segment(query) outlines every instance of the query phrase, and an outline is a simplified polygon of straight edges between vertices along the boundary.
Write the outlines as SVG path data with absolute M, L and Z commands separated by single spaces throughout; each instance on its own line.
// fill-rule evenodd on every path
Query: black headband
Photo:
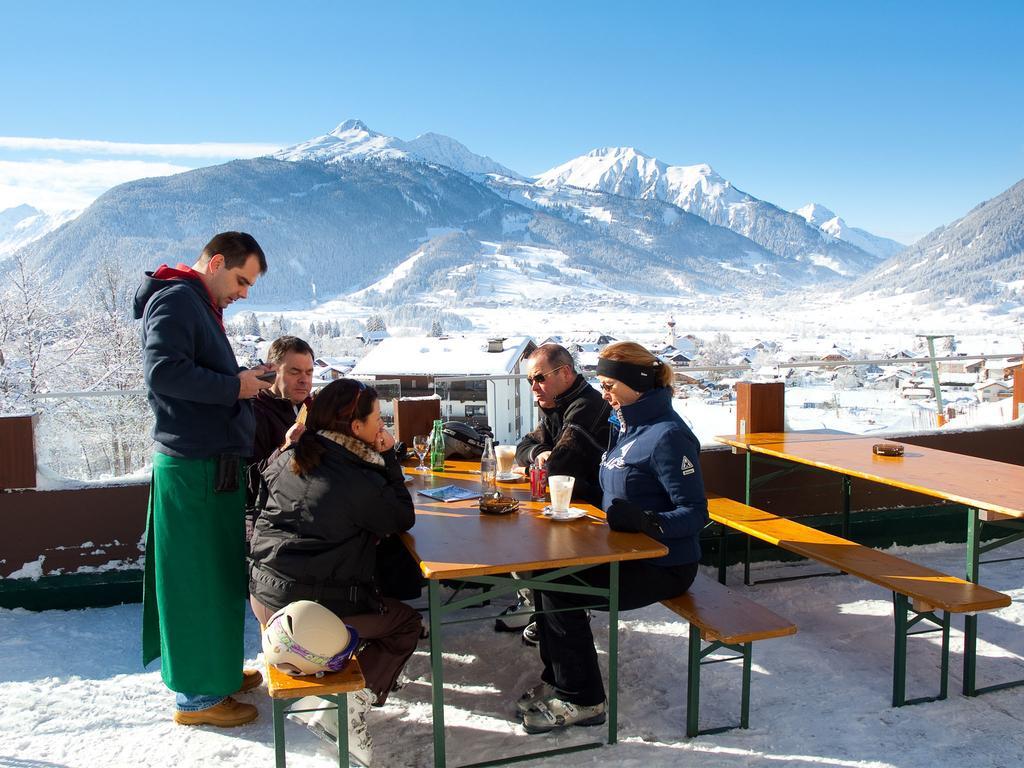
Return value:
M 597 366 L 596 373 L 619 381 L 625 384 L 638 392 L 646 392 L 658 386 L 658 380 L 657 372 L 662 363 L 656 360 L 649 366 L 640 365 L 607 358 L 599 358 Z

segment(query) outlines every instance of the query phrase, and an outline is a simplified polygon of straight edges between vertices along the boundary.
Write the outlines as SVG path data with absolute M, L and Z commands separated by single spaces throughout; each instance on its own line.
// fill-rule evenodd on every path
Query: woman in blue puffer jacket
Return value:
M 701 553 L 699 537 L 708 520 L 707 503 L 699 463 L 700 443 L 672 406 L 672 370 L 638 343 L 620 342 L 607 346 L 600 354 L 597 371 L 604 399 L 611 404 L 613 429 L 600 469 L 600 482 L 608 524 L 614 531 L 643 532 L 667 546 L 669 553 L 661 558 L 621 562 L 619 588 L 620 611 L 642 607 L 685 593 L 695 577 Z M 564 610 L 593 601 L 589 597 L 546 591 L 539 596 L 542 610 L 560 612 L 538 614 L 539 645 L 544 668 L 542 682 L 524 693 L 519 702 L 527 732 L 538 733 L 569 725 L 595 725 L 605 721 L 605 692 L 586 610 Z M 594 586 L 609 586 L 609 566 L 597 566 L 578 575 Z

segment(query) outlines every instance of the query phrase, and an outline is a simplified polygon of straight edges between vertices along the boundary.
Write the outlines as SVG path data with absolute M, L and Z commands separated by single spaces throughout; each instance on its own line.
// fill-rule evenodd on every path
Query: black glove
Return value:
M 624 532 L 640 532 L 644 513 L 638 505 L 623 499 L 615 498 L 606 511 L 607 522 L 612 530 Z
M 606 512 L 607 522 L 612 530 L 624 532 L 642 532 L 656 539 L 664 534 L 658 514 L 649 510 L 642 510 L 637 504 L 621 499 L 614 499 Z
M 664 535 L 664 531 L 661 524 L 661 519 L 659 515 L 653 511 L 647 510 L 642 513 L 641 530 L 644 533 L 653 538 L 658 538 Z

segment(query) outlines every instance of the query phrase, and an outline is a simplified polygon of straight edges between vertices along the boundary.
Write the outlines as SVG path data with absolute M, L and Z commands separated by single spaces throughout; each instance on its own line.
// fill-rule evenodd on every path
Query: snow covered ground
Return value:
M 697 764 L 711 768 L 855 768 L 904 768 L 965 765 L 976 768 L 1020 766 L 1024 752 L 1024 687 L 966 699 L 960 693 L 963 618 L 954 616 L 949 700 L 897 709 L 889 707 L 892 655 L 891 600 L 882 590 L 849 576 L 755 586 L 748 594 L 799 625 L 797 636 L 757 643 L 754 653 L 751 730 L 684 739 L 687 625 L 659 605 L 622 615 L 620 638 L 620 744 L 556 758 L 542 764 L 565 766 L 668 766 Z M 92 768 L 96 766 L 269 766 L 273 764 L 271 706 L 262 691 L 245 697 L 261 709 L 256 724 L 229 730 L 180 727 L 170 722 L 171 698 L 155 671 L 140 670 L 140 605 L 67 612 L 0 611 L 0 765 L 18 768 Z M 446 629 L 446 683 L 449 759 L 452 764 L 488 759 L 512 751 L 552 747 L 600 737 L 600 729 L 575 729 L 559 735 L 527 736 L 511 719 L 513 699 L 534 680 L 539 668 L 536 650 L 522 646 L 516 636 L 492 632 L 490 622 L 456 624 Z M 431 764 L 429 661 L 425 642 L 406 670 L 410 681 L 371 717 L 379 766 L 426 766 Z M 980 684 L 1024 677 L 1024 585 L 1018 562 L 983 565 L 984 583 L 1014 596 L 1014 605 L 980 619 Z M 703 669 L 702 725 L 726 724 L 738 718 L 740 672 L 734 663 Z M 938 683 L 938 637 L 911 638 L 908 689 L 910 696 L 932 694 Z M 288 723 L 289 765 L 299 768 L 334 765 L 331 750 L 299 726 Z M 897 554 L 952 574 L 963 573 L 962 544 L 896 549 Z M 756 565 L 759 578 L 815 569 L 813 564 Z M 257 625 L 249 618 L 246 653 L 253 664 L 259 650 Z M 600 652 L 606 650 L 606 617 L 593 620 Z M 1002 551 L 1001 556 L 1024 555 L 1020 542 Z M 735 569 L 729 582 L 741 580 Z

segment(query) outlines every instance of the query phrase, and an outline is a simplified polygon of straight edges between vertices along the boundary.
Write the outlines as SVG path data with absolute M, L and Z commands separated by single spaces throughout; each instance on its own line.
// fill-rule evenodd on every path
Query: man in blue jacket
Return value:
M 267 268 L 265 255 L 253 236 L 238 231 L 215 235 L 192 267 L 180 263 L 175 269 L 165 265 L 145 277 L 135 296 L 135 317 L 140 318 L 148 399 L 155 415 L 153 468 L 147 524 L 143 612 L 143 664 L 160 657 L 162 679 L 176 694 L 176 723 L 238 726 L 257 717 L 255 707 L 235 701 L 230 695 L 260 685 L 260 672 L 243 672 L 243 633 L 246 590 L 244 538 L 245 483 L 243 458 L 251 452 L 255 423 L 250 400 L 271 384 L 258 378 L 266 369 L 240 370 L 224 329 L 223 309 L 243 298 Z

